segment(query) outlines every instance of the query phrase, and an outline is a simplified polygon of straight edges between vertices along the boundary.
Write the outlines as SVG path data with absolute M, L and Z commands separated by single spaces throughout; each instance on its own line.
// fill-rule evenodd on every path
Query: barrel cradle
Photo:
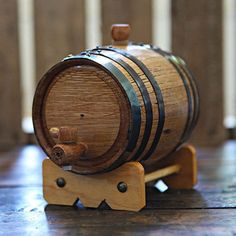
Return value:
M 33 108 L 33 120 L 36 136 L 39 143 L 52 161 L 61 167 L 66 168 L 78 174 L 93 174 L 110 171 L 129 161 L 139 161 L 146 167 L 151 166 L 174 151 L 188 139 L 197 121 L 199 109 L 199 101 L 197 88 L 191 73 L 182 59 L 151 45 L 145 44 L 127 44 L 127 36 L 129 30 L 120 35 L 115 28 L 113 34 L 114 42 L 112 46 L 104 46 L 82 52 L 78 55 L 70 55 L 50 69 L 43 77 L 39 83 L 35 94 Z

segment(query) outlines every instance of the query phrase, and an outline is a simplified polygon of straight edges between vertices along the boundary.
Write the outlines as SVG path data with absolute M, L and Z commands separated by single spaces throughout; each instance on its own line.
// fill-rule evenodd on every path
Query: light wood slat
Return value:
M 20 141 L 22 137 L 21 124 L 21 106 L 20 87 L 19 64 L 18 34 L 17 25 L 17 0 L 8 1 L 0 0 L 0 58 L 1 56 L 0 65 L 0 131 L 0 149 L 8 149 L 17 145 Z
M 152 30 L 151 0 L 128 0 L 130 1 L 124 0 L 101 0 L 102 6 L 101 5 L 102 12 L 102 26 L 103 44 L 110 44 L 111 40 L 110 29 L 112 24 L 119 23 L 128 23 L 131 25 L 132 31 L 130 38 L 131 41 L 134 41 L 151 43 L 152 38 L 152 34 L 151 30 Z
M 46 71 L 57 62 L 62 59 L 69 54 L 77 54 L 85 48 L 85 13 L 84 0 L 66 0 L 68 1 L 60 0 L 49 0 L 51 1 L 43 0 L 35 0 L 35 20 L 36 42 L 37 76 L 38 81 Z
M 197 1 L 179 0 L 177 1 L 172 1 L 172 43 L 173 53 L 184 58 L 197 79 L 197 83 L 200 91 L 201 106 L 199 122 L 192 139 L 193 142 L 199 145 L 213 145 L 220 144 L 225 138 L 225 130 L 223 126 L 223 81 L 222 68 L 223 64 L 222 59 L 222 0 L 211 0 L 207 1 L 203 0 Z

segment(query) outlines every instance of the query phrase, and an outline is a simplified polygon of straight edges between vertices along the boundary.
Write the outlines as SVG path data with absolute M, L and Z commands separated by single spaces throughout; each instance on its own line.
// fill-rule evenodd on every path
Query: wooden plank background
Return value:
M 17 145 L 22 141 L 21 120 L 21 98 L 20 87 L 19 64 L 18 39 L 17 18 L 17 0 L 13 0 L 9 1 L 0 0 L 0 59 L 1 57 L 0 64 L 0 149 L 8 149 Z
M 35 0 L 35 24 L 36 46 L 36 75 L 38 81 L 42 76 L 49 68 L 69 54 L 75 54 L 85 49 L 85 13 L 84 0 L 66 0 L 68 1 L 60 0 Z
M 222 0 L 201 0 L 197 1 L 181 0 L 176 1 L 172 1 L 172 51 L 185 59 L 196 78 L 199 90 L 201 102 L 200 115 L 198 125 L 192 138 L 193 142 L 199 145 L 216 145 L 221 143 L 225 138 L 225 130 L 223 126 L 223 71 L 222 38 L 222 23 L 223 19 L 222 14 Z
M 197 1 L 189 0 L 172 0 L 172 44 L 173 52 L 186 60 L 197 80 L 201 98 L 201 113 L 199 123 L 192 140 L 197 145 L 214 145 L 222 143 L 225 139 L 225 129 L 223 125 L 223 80 L 222 69 L 223 65 L 222 52 L 222 0 L 201 0 Z M 75 54 L 85 49 L 86 41 L 85 37 L 86 29 L 85 0 L 34 0 L 35 37 L 36 53 L 36 77 L 38 81 L 49 68 L 70 53 Z M 21 121 L 21 110 L 18 41 L 17 14 L 17 0 L 6 1 L 0 0 L 1 5 L 0 12 L 0 52 L 1 58 L 0 67 L 1 71 L 0 90 L 0 104 L 1 108 L 0 119 L 0 149 L 6 146 L 10 147 L 16 145 L 22 140 Z M 110 27 L 112 23 L 130 23 L 132 28 L 131 41 L 152 43 L 152 32 L 153 24 L 152 19 L 153 9 L 152 0 L 101 0 L 101 24 L 102 44 L 111 44 Z

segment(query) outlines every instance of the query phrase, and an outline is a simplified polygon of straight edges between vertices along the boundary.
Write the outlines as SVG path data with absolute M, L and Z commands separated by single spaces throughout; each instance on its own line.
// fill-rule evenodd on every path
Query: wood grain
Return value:
M 179 141 L 183 133 L 184 128 L 186 124 L 188 114 L 187 113 L 188 105 L 186 92 L 178 73 L 168 61 L 168 60 L 163 57 L 159 54 L 150 50 L 144 48 L 136 46 L 126 48 L 129 52 L 143 62 L 154 76 L 161 90 L 163 98 L 165 109 L 165 121 L 162 134 L 156 149 L 151 158 L 147 162 L 151 164 L 162 158 L 167 155 L 170 151 L 174 149 L 176 145 Z M 153 142 L 156 129 L 153 127 L 152 131 L 152 135 L 150 137 L 150 142 Z M 154 114 L 154 123 L 157 128 L 158 122 L 158 116 Z M 155 99 L 152 104 L 156 104 L 160 103 Z M 164 131 L 168 130 L 168 132 Z
M 172 1 L 172 44 L 173 52 L 183 58 L 188 62 L 189 66 L 196 78 L 200 93 L 201 103 L 200 117 L 198 126 L 192 140 L 195 144 L 208 146 L 209 145 L 219 145 L 225 138 L 225 129 L 223 126 L 223 77 L 222 70 L 223 66 L 222 45 L 222 5 L 222 0 L 213 1 L 215 0 L 205 1 L 203 0 L 199 1 L 177 0 L 179 1 Z
M 76 54 L 85 49 L 85 19 L 84 0 L 66 0 L 68 1 L 60 0 L 49 0 L 51 1 L 43 0 L 35 0 L 35 22 L 36 44 L 37 80 L 39 80 L 45 72 L 47 70 L 54 65 L 56 61 L 60 61 L 65 55 L 72 54 Z
M 128 43 L 130 33 L 131 29 L 130 25 L 128 24 L 113 24 L 111 27 L 111 35 L 113 40 L 113 44 L 117 44 L 115 43 L 121 44 L 121 42 L 126 42 L 123 44 L 127 45 Z
M 207 233 L 209 235 L 233 235 L 236 231 L 236 227 L 235 223 L 236 217 L 236 182 L 235 178 L 236 166 L 236 141 L 230 141 L 218 148 L 203 148 L 197 150 L 199 163 L 199 182 L 194 190 L 168 190 L 161 194 L 157 189 L 147 188 L 147 207 L 142 211 L 137 213 L 133 212 L 111 211 L 104 206 L 97 210 L 85 208 L 79 203 L 75 206 L 71 207 L 53 206 L 48 206 L 43 199 L 41 184 L 42 184 L 41 162 L 44 158 L 44 154 L 41 149 L 35 146 L 26 146 L 21 149 L 4 153 L 0 153 L 0 202 L 0 226 L 2 235 L 27 235 L 31 234 L 38 235 L 76 235 L 79 233 L 83 235 L 118 235 L 122 234 L 129 235 L 139 234 L 146 235 L 150 234 L 175 235 L 202 235 Z
M 111 80 L 110 76 L 101 70 L 92 67 L 82 68 L 75 67 L 64 71 L 56 77 L 53 85 L 51 88 L 45 101 L 45 119 L 48 129 L 52 127 L 61 127 L 66 126 L 75 127 L 78 129 L 77 136 L 77 141 L 86 143 L 89 147 L 87 158 L 93 158 L 104 154 L 112 145 L 116 139 L 120 128 L 120 108 L 117 95 L 115 95 L 113 90 L 100 78 L 107 78 L 107 80 Z
M 134 90 L 141 112 L 140 116 L 141 124 L 135 147 L 127 153 L 121 155 L 125 150 L 129 137 L 130 128 L 138 126 L 129 118 L 135 116 L 131 109 L 132 99 L 126 101 L 128 97 L 117 78 L 112 76 L 102 68 L 98 70 L 98 66 L 86 65 L 90 60 L 82 60 L 72 56 L 69 60 L 61 62 L 44 75 L 36 91 L 33 110 L 33 117 L 37 138 L 49 157 L 52 156 L 52 149 L 56 142 L 54 134 L 50 134 L 50 130 L 66 126 L 78 128 L 77 140 L 88 145 L 88 152 L 84 155 L 84 159 L 78 158 L 78 162 L 71 164 L 71 168 L 78 173 L 94 173 L 94 171 L 106 171 L 108 167 L 116 168 L 127 160 L 144 160 L 156 138 L 157 129 L 160 125 L 159 115 L 165 116 L 163 129 L 160 133 L 159 143 L 153 149 L 153 153 L 144 165 L 151 165 L 175 150 L 182 142 L 183 133 L 191 133 L 188 124 L 193 122 L 193 114 L 198 107 L 193 106 L 191 111 L 188 106 L 193 103 L 189 99 L 183 80 L 188 78 L 183 73 L 183 78 L 167 58 L 152 50 L 142 46 L 128 45 L 130 46 L 118 46 L 143 63 L 153 76 L 153 82 L 134 61 L 116 52 L 107 50 L 98 50 L 99 54 L 93 55 L 100 64 L 112 65 L 122 73 Z M 140 153 L 136 155 L 144 139 L 145 128 L 148 121 L 145 100 L 149 95 L 152 111 L 152 119 L 150 135 L 145 137 L 146 145 Z M 134 76 L 130 74 L 126 67 L 117 61 L 122 60 L 132 68 L 145 88 L 148 95 L 143 93 Z M 160 89 L 163 99 L 163 111 L 159 109 L 162 102 L 154 85 L 155 79 Z M 191 91 L 188 95 L 193 97 L 194 93 Z M 69 63 L 74 63 L 70 68 Z
M 0 150 L 5 149 L 9 149 L 16 146 L 22 141 L 21 116 L 21 98 L 20 85 L 19 62 L 18 32 L 17 25 L 17 0 L 5 1 L 1 0 L 0 3 L 1 7 L 0 8 L 0 55 L 1 58 L 0 63 L 0 108 Z
M 170 157 L 166 157 L 170 160 L 163 168 L 159 168 L 152 172 L 145 174 L 143 166 L 138 162 L 128 162 L 118 168 L 107 173 L 101 173 L 96 175 L 88 176 L 80 175 L 66 171 L 59 167 L 54 160 L 46 159 L 43 162 L 43 189 L 44 197 L 48 204 L 59 205 L 67 205 L 72 206 L 79 199 L 83 206 L 97 208 L 104 202 L 113 210 L 139 211 L 146 205 L 145 194 L 145 183 L 162 179 L 167 183 L 168 187 L 176 189 L 193 189 L 197 182 L 197 173 L 196 150 L 191 146 L 187 145 L 182 147 Z
M 113 209 L 121 210 L 138 211 L 142 209 L 145 205 L 145 193 L 144 170 L 141 164 L 137 162 L 133 162 L 127 163 L 121 167 L 111 172 L 89 176 L 79 175 L 65 171 L 56 165 L 49 159 L 45 159 L 43 163 L 43 189 L 44 197 L 48 204 L 68 205 L 73 206 L 78 199 L 86 207 L 92 207 L 97 208 L 104 201 Z M 64 187 L 58 187 L 55 181 L 58 178 L 63 178 L 66 183 Z M 127 185 L 127 191 L 123 192 L 119 191 L 117 185 L 122 182 Z

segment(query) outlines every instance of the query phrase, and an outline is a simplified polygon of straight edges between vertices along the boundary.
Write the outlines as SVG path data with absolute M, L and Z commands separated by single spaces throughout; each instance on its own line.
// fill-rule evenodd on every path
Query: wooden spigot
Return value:
M 52 137 L 57 140 L 57 144 L 53 147 L 51 155 L 52 160 L 57 164 L 60 165 L 69 165 L 74 162 L 78 160 L 80 156 L 84 155 L 87 151 L 88 148 L 86 144 L 82 143 L 78 143 L 77 140 L 78 128 L 70 127 L 62 127 L 58 128 L 54 127 L 49 130 L 49 131 Z
M 111 28 L 111 35 L 113 40 L 112 43 L 114 45 L 128 45 L 128 41 L 131 29 L 130 25 L 128 24 L 113 24 Z

